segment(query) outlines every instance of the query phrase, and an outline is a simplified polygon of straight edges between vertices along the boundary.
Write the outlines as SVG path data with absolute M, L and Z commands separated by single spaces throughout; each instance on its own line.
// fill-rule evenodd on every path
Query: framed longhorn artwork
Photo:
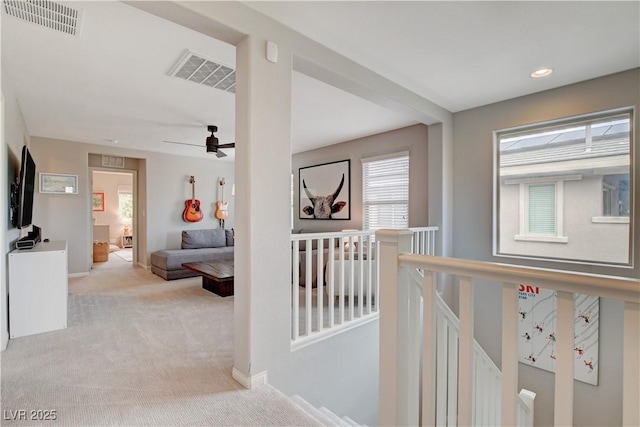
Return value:
M 351 195 L 350 188 L 350 160 L 334 162 L 299 168 L 299 219 L 350 220 L 350 199 Z

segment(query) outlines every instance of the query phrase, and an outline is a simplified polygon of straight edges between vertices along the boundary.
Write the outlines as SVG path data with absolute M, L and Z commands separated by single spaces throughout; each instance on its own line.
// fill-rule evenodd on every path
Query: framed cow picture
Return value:
M 340 220 L 350 220 L 350 159 L 334 162 L 299 168 L 299 219 Z

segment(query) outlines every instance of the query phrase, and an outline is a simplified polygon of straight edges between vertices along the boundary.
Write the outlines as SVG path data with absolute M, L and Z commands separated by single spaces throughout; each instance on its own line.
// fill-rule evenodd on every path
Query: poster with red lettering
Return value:
M 554 351 L 556 343 L 555 329 L 556 325 L 556 291 L 522 283 L 519 288 L 519 362 L 555 373 L 555 356 Z M 598 385 L 599 326 L 599 297 L 575 294 L 574 299 L 575 314 L 574 319 L 575 337 L 573 346 L 575 355 L 574 372 L 575 379 L 593 385 Z

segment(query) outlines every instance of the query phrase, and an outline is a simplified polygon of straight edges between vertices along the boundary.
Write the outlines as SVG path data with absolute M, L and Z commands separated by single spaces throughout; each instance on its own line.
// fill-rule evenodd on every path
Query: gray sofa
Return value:
M 171 280 L 197 276 L 197 273 L 182 267 L 183 263 L 234 259 L 234 237 L 233 230 L 217 229 L 205 229 L 201 230 L 186 230 L 182 231 L 181 249 L 169 249 L 157 251 L 151 254 L 151 272 L 167 280 Z

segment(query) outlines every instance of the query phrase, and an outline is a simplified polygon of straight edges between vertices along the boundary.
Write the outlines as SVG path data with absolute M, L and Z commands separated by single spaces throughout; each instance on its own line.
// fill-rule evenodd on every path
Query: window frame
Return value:
M 395 228 L 409 228 L 409 222 L 410 178 L 410 151 L 402 151 L 374 157 L 364 158 L 361 159 L 362 171 L 362 226 L 363 230 L 375 230 L 387 227 L 383 225 L 372 228 L 370 223 L 368 220 L 367 210 L 369 206 L 398 205 L 406 205 L 406 217 L 404 223 Z M 369 163 L 380 162 L 388 160 L 398 160 L 401 159 L 406 159 L 407 164 L 406 183 L 407 199 L 390 200 L 380 203 L 374 203 L 367 202 L 366 179 L 366 169 L 365 165 Z
M 638 225 L 629 219 L 635 215 L 633 198 L 638 191 L 633 184 L 637 166 L 635 148 L 635 107 L 625 107 L 587 114 L 579 115 L 493 131 L 493 230 L 492 255 L 496 257 L 548 261 L 555 263 L 576 264 L 623 268 L 634 268 L 634 226 Z M 628 169 L 630 186 L 629 191 L 630 199 L 629 203 L 630 211 L 628 217 L 596 216 L 591 217 L 591 223 L 629 224 L 628 233 L 627 262 L 620 262 L 576 259 L 508 252 L 500 250 L 500 195 L 501 179 L 506 183 L 523 185 L 536 179 L 515 178 L 511 179 L 500 175 L 500 141 L 502 136 L 506 134 L 513 136 L 530 133 L 543 129 L 553 130 L 574 125 L 579 126 L 583 123 L 615 118 L 624 115 L 628 116 L 629 128 L 629 160 Z M 556 221 L 556 236 L 543 236 L 539 238 L 528 233 L 521 214 L 519 217 L 519 234 L 514 236 L 515 240 L 534 241 L 564 243 L 568 241 L 568 236 L 563 236 L 564 222 L 558 219 L 564 216 L 563 203 L 557 203 Z M 580 174 L 562 176 L 559 171 L 557 176 L 537 178 L 542 181 L 547 180 L 557 180 L 560 194 L 556 193 L 556 201 L 564 199 L 564 182 L 582 178 Z M 523 192 L 521 187 L 519 206 L 522 213 L 523 203 L 526 208 L 526 201 L 523 202 Z M 602 197 L 598 200 L 602 207 Z
M 119 185 L 117 189 L 118 201 L 118 216 L 119 220 L 124 221 L 133 221 L 134 212 L 133 205 L 134 201 L 133 198 L 133 191 L 132 186 L 128 185 Z M 131 217 L 124 217 L 121 215 L 122 211 L 122 203 L 121 195 L 129 195 L 131 202 Z

